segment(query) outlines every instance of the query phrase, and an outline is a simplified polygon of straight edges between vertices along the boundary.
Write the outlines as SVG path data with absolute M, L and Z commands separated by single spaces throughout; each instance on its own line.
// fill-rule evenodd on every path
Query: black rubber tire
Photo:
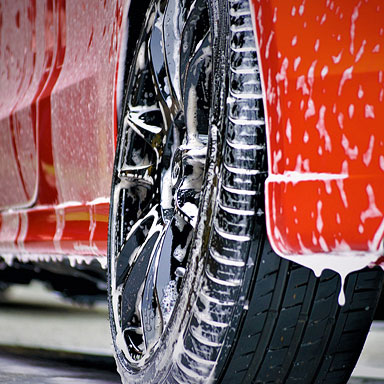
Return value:
M 371 323 L 383 281 L 383 271 L 378 269 L 360 271 L 350 275 L 345 283 L 346 303 L 342 308 L 338 304 L 340 278 L 336 273 L 325 270 L 320 278 L 316 278 L 311 270 L 280 258 L 273 252 L 265 235 L 264 196 L 264 181 L 267 175 L 267 163 L 262 95 L 248 0 L 211 0 L 209 4 L 213 40 L 214 98 L 211 110 L 212 129 L 199 219 L 187 271 L 175 311 L 154 355 L 142 366 L 136 367 L 129 364 L 117 348 L 111 298 L 109 294 L 112 336 L 116 351 L 116 361 L 123 383 L 140 383 L 245 383 L 346 383 L 358 358 Z M 115 257 L 109 251 L 109 265 Z M 121 138 L 119 134 L 117 154 Z
M 334 272 L 327 270 L 323 272 L 320 278 L 316 278 L 311 270 L 280 258 L 272 250 L 267 241 L 253 276 L 252 286 L 249 292 L 249 310 L 242 313 L 240 329 L 231 344 L 231 351 L 225 373 L 221 375 L 220 383 L 329 383 L 334 384 L 347 382 L 358 359 L 366 338 L 380 294 L 380 288 L 383 282 L 383 271 L 378 268 L 365 270 L 353 273 L 348 277 L 345 284 L 346 302 L 342 307 L 337 304 L 340 286 L 340 276 Z

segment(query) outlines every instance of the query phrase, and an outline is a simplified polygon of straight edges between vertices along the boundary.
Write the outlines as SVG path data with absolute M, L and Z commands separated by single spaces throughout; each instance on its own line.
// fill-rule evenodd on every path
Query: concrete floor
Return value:
M 112 356 L 112 347 L 109 328 L 108 311 L 105 304 L 101 304 L 91 307 L 77 305 L 63 299 L 56 293 L 46 290 L 42 284 L 34 282 L 28 286 L 13 286 L 7 291 L 6 300 L 1 303 L 0 330 L 0 345 L 8 345 L 25 347 L 68 351 L 101 356 Z
M 0 383 L 25 384 L 116 384 L 120 383 L 120 377 L 116 372 L 114 367 L 110 368 L 99 364 L 91 359 L 87 358 L 81 360 L 81 361 L 58 355 L 54 358 L 42 354 L 36 353 L 32 356 L 32 351 L 18 351 L 0 350 Z
M 373 379 L 377 379 L 380 383 L 384 383 L 384 321 L 376 322 L 372 324 L 370 332 L 368 335 L 363 351 L 353 373 L 353 377 L 360 377 Z
M 108 312 L 105 304 L 90 307 L 75 305 L 64 300 L 58 295 L 47 290 L 38 282 L 27 287 L 15 286 L 10 289 L 5 300 L 0 302 L 0 383 L 47 384 L 96 384 L 119 383 L 119 377 L 115 372 L 109 329 Z M 360 359 L 348 384 L 375 384 L 384 383 L 384 322 L 375 322 L 372 327 Z

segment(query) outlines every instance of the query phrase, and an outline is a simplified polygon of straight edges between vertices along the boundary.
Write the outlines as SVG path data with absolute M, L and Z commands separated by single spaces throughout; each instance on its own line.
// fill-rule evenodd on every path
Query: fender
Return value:
M 322 1 L 291 0 L 282 2 L 277 0 L 251 0 L 263 82 L 269 166 L 269 176 L 265 185 L 267 228 L 269 239 L 276 253 L 313 269 L 319 275 L 324 268 L 334 269 L 344 277 L 348 273 L 376 262 L 383 253 L 384 213 L 384 196 L 381 189 L 384 184 L 384 111 L 383 107 L 384 91 L 384 6 L 380 0 Z

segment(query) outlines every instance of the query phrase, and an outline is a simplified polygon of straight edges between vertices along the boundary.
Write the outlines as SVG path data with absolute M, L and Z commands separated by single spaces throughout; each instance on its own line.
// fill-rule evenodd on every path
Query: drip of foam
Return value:
M 281 255 L 281 257 L 297 263 L 310 269 L 314 272 L 315 276 L 320 277 L 324 269 L 329 269 L 339 274 L 341 279 L 341 285 L 338 299 L 339 305 L 343 306 L 346 300 L 344 287 L 346 278 L 349 274 L 362 269 L 369 265 L 374 264 L 380 256 L 379 252 L 359 253 L 351 251 L 351 252 L 344 254 L 343 253 L 321 254 L 291 255 L 293 256 Z
M 164 319 L 166 323 L 168 322 L 171 315 L 177 299 L 178 295 L 177 288 L 177 284 L 175 280 L 171 280 L 166 287 L 163 292 L 164 296 L 160 305 Z
M 70 254 L 46 254 L 24 253 L 12 253 L 6 252 L 2 253 L 0 259 L 4 261 L 6 265 L 11 267 L 15 260 L 22 263 L 37 262 L 61 262 L 67 259 L 72 267 L 83 264 L 90 265 L 93 261 L 97 261 L 100 265 L 102 269 L 107 270 L 107 256 L 90 256 Z

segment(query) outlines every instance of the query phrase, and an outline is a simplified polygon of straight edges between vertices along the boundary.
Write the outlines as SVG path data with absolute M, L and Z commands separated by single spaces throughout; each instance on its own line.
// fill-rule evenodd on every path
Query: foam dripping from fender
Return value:
M 266 201 L 266 216 L 268 236 L 274 251 L 281 257 L 299 264 L 310 269 L 314 272 L 315 276 L 320 277 L 324 270 L 328 269 L 338 273 L 341 279 L 341 284 L 338 299 L 339 305 L 343 306 L 346 301 L 344 286 L 348 275 L 369 266 L 369 267 L 377 265 L 379 260 L 384 254 L 383 240 L 379 248 L 377 247 L 379 239 L 381 238 L 384 228 L 384 220 L 369 247 L 371 249 L 365 252 L 353 251 L 342 249 L 329 253 L 317 253 L 291 254 L 288 249 L 283 252 L 279 251 L 280 247 L 277 247 L 274 243 L 274 239 L 269 220 L 274 213 L 267 210 L 269 206 L 268 201 Z M 264 106 L 267 105 L 266 84 L 269 84 L 264 77 L 264 73 L 262 69 L 262 63 L 259 59 L 261 57 L 259 43 L 256 38 L 255 43 L 260 71 L 261 83 L 265 85 L 261 88 Z M 255 9 L 252 7 L 251 17 L 254 31 L 257 31 L 256 24 L 261 22 L 261 11 L 258 16 L 254 14 Z M 302 179 L 305 174 L 300 172 L 291 172 L 292 179 Z M 268 109 L 264 108 L 265 124 L 269 125 Z M 328 175 L 318 174 L 319 178 L 327 182 Z M 271 148 L 270 138 L 267 134 L 267 149 Z M 347 69 L 345 76 L 350 76 L 351 69 Z M 269 167 L 272 167 L 271 160 L 271 155 L 269 152 Z M 269 175 L 269 178 L 279 177 L 282 175 Z M 328 71 L 328 68 L 321 74 L 325 76 Z M 290 140 L 291 126 L 288 130 L 289 135 L 288 139 Z M 342 182 L 343 174 L 338 175 Z M 380 265 L 384 270 L 384 262 Z M 265 198 L 268 200 L 268 193 Z M 269 55 L 268 48 L 266 54 Z M 266 130 L 270 133 L 270 128 Z M 326 132 L 322 131 L 323 135 Z M 297 65 L 300 63 L 299 59 Z
M 284 258 L 297 263 L 312 270 L 316 277 L 320 277 L 322 273 L 325 269 L 328 269 L 338 273 L 341 279 L 341 284 L 338 299 L 339 305 L 343 306 L 346 300 L 344 287 L 347 276 L 354 272 L 362 269 L 370 265 L 374 265 L 378 258 L 378 253 L 362 253 L 352 257 L 342 254 L 336 255 L 333 253 L 331 254 L 313 254 L 289 256 L 285 255 L 279 255 Z

